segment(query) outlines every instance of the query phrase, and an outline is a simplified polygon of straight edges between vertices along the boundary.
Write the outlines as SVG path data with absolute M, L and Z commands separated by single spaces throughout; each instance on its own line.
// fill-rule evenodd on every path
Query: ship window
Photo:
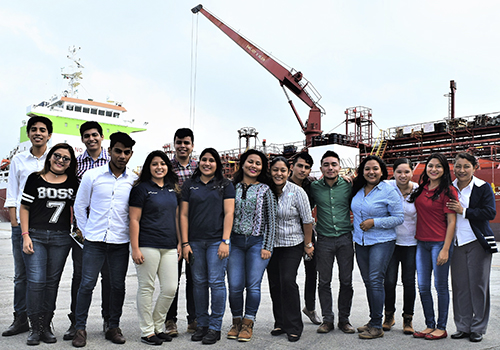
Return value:
M 106 116 L 108 117 L 112 117 L 112 112 L 110 111 L 106 111 Z
M 103 110 L 98 110 L 98 114 L 101 116 L 104 116 L 105 115 L 105 111 Z
M 119 116 L 120 114 L 116 112 L 114 113 L 113 114 L 114 119 L 115 118 L 119 118 Z
M 95 114 L 96 116 L 97 112 L 97 109 L 93 108 L 91 110 L 91 114 Z
M 76 128 L 79 129 L 80 125 L 78 124 L 76 124 Z
M 66 105 L 66 109 L 72 111 L 74 109 L 74 105 Z
M 68 123 L 65 123 L 65 127 L 68 127 Z
M 82 108 L 81 106 L 75 106 L 75 111 L 77 112 L 81 112 Z
M 109 134 L 110 133 L 110 129 L 107 129 L 107 133 Z
M 83 107 L 83 113 L 89 113 L 89 110 L 91 110 L 87 107 Z

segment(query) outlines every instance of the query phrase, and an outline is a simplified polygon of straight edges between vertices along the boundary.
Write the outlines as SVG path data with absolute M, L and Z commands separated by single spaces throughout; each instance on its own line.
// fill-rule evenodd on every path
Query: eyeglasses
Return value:
M 55 153 L 54 152 L 53 156 L 56 161 L 58 161 L 62 159 L 63 162 L 66 163 L 70 162 L 71 160 L 71 158 L 66 156 L 62 156 L 61 154 Z

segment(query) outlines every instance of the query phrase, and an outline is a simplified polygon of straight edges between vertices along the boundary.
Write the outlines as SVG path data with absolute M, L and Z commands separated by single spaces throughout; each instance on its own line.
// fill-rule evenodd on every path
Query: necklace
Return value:
M 56 178 L 61 175 L 64 175 L 64 171 L 63 173 L 56 173 L 51 169 L 49 169 L 50 172 L 54 174 Z

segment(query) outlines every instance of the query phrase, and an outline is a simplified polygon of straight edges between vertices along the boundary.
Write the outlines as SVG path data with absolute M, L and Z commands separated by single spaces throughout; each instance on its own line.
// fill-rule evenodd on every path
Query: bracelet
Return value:
M 182 243 L 182 247 L 185 247 L 190 245 L 189 242 L 184 242 L 186 243 Z
M 28 230 L 27 232 L 23 232 L 22 235 L 24 235 L 29 234 Z

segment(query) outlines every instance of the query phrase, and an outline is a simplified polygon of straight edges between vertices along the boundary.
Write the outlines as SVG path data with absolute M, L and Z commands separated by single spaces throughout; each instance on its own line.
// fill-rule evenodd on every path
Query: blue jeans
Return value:
M 395 240 L 367 246 L 362 246 L 356 243 L 356 258 L 358 265 L 366 290 L 370 313 L 370 319 L 369 324 L 375 328 L 382 328 L 382 319 L 385 296 L 384 285 L 384 281 L 386 270 L 393 253 L 395 245 Z
M 23 254 L 26 269 L 27 283 L 27 311 L 29 316 L 45 313 L 52 313 L 56 307 L 56 301 L 59 283 L 67 257 L 70 251 L 72 238 L 69 235 L 69 231 L 58 231 L 29 229 L 30 237 L 32 241 L 34 254 Z
M 109 328 L 118 328 L 122 311 L 125 294 L 125 281 L 129 260 L 129 243 L 119 244 L 110 244 L 102 242 L 94 242 L 86 240 L 84 244 L 82 255 L 82 279 L 78 293 L 76 311 L 76 329 L 85 329 L 92 297 L 93 290 L 97 282 L 98 275 L 106 261 L 108 265 L 111 289 L 109 300 L 110 309 Z
M 396 297 L 396 288 L 399 264 L 401 263 L 401 272 L 403 287 L 403 313 L 409 315 L 413 315 L 416 296 L 415 280 L 416 266 L 416 246 L 402 246 L 396 245 L 394 252 L 390 261 L 386 272 L 384 288 L 385 288 L 385 312 L 394 312 L 396 309 L 395 305 Z
M 264 272 L 269 262 L 269 259 L 265 260 L 261 259 L 261 252 L 263 241 L 263 236 L 248 236 L 236 234 L 231 236 L 231 249 L 229 257 L 228 266 L 229 299 L 231 311 L 234 318 L 241 318 L 243 315 L 243 293 L 246 288 L 245 318 L 254 321 L 260 304 L 261 296 L 261 284 Z
M 438 266 L 437 263 L 438 256 L 444 245 L 444 242 L 430 242 L 418 241 L 417 246 L 416 260 L 418 280 L 419 292 L 425 318 L 427 328 L 446 330 L 449 306 L 449 295 L 448 280 L 450 263 L 453 249 L 453 245 L 450 246 L 448 261 L 444 265 Z M 432 294 L 431 293 L 431 275 L 434 270 L 434 282 L 438 298 L 438 313 L 437 328 L 435 318 Z
M 212 242 L 202 241 L 190 241 L 190 245 L 193 252 L 194 260 L 191 270 L 193 279 L 193 292 L 195 305 L 197 324 L 201 327 L 207 327 L 216 331 L 221 330 L 223 316 L 225 311 L 226 298 L 227 294 L 225 283 L 225 275 L 227 266 L 228 258 L 220 259 L 217 254 L 221 241 Z M 212 314 L 208 314 L 209 300 L 211 300 L 210 308 Z
M 22 248 L 23 243 L 21 226 L 19 225 L 12 228 L 12 233 L 11 237 L 13 257 L 14 261 L 14 309 L 18 314 L 26 312 L 26 300 L 27 284 L 25 262 L 24 264 Z

